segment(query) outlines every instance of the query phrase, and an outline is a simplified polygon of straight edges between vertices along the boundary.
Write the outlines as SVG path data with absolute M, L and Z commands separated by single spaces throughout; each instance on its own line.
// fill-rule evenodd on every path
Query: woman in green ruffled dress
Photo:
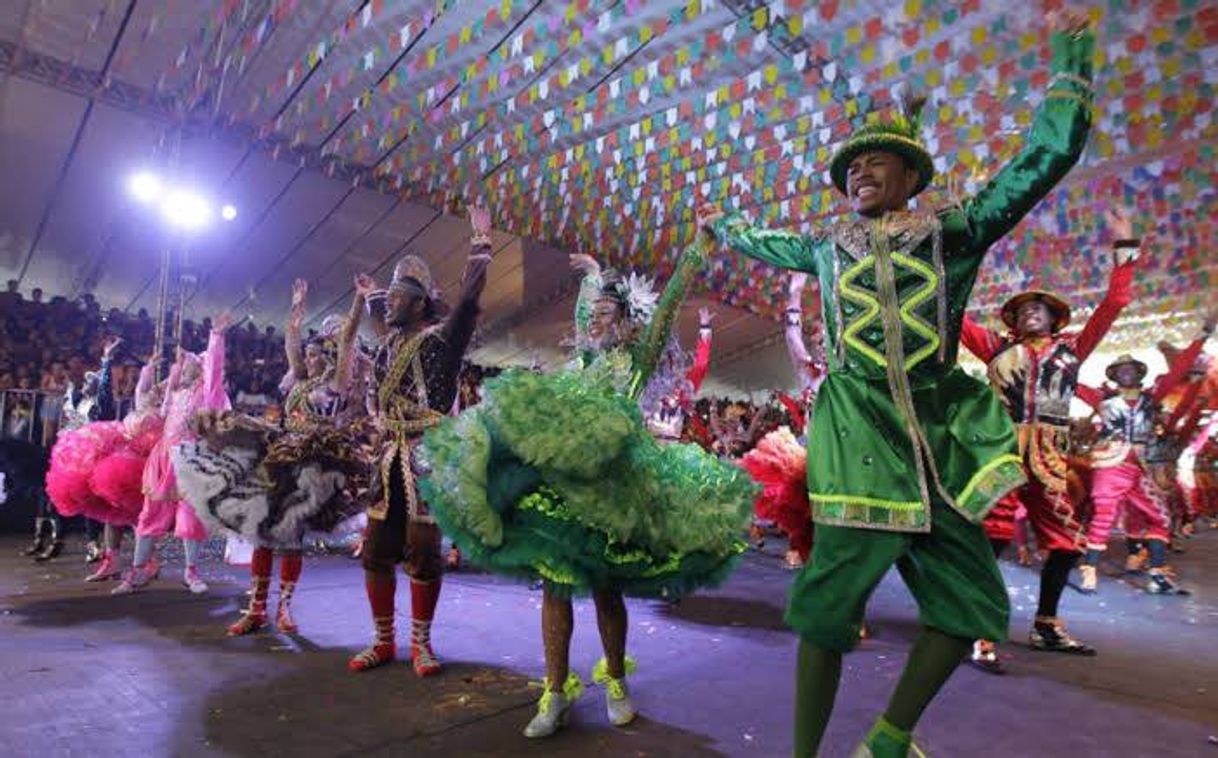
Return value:
M 439 524 L 473 563 L 499 573 L 545 582 L 542 621 L 546 663 L 545 689 L 536 715 L 523 731 L 527 737 L 545 737 L 560 729 L 584 685 L 569 668 L 569 648 L 573 629 L 572 596 L 592 594 L 605 656 L 594 668 L 593 680 L 606 685 L 608 718 L 615 726 L 629 723 L 636 715 L 624 681 L 631 663 L 626 656 L 627 611 L 622 596 L 677 598 L 697 587 L 714 584 L 726 578 L 745 545 L 741 538 L 751 516 L 754 486 L 745 473 L 688 444 L 661 445 L 648 433 L 643 420 L 652 394 L 645 391 L 660 366 L 680 365 L 663 359 L 667 350 L 678 349 L 670 333 L 691 278 L 705 256 L 704 241 L 683 252 L 663 294 L 658 299 L 645 278 L 604 271 L 588 256 L 572 256 L 573 265 L 584 273 L 577 305 L 576 356 L 564 369 L 547 375 L 513 369 L 486 383 L 482 402 L 426 434 L 423 447 L 431 472 L 419 484 Z

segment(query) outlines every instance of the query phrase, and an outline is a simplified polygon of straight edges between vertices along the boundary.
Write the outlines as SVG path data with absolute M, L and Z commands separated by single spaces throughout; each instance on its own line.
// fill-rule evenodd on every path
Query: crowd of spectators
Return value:
M 47 443 L 53 438 L 61 413 L 63 396 L 69 385 L 81 386 L 86 372 L 98 368 L 103 344 L 114 335 L 123 339 L 112 366 L 112 389 L 121 409 L 130 406 L 141 368 L 152 354 L 156 329 L 155 319 L 143 308 L 132 314 L 116 308 L 104 311 L 91 293 L 72 300 L 62 296 L 47 297 L 36 287 L 23 296 L 16 281 L 10 280 L 0 294 L 0 390 L 5 396 L 1 431 L 7 436 L 31 438 Z M 277 385 L 287 367 L 282 335 L 273 325 L 261 330 L 249 321 L 228 333 L 226 359 L 226 380 L 230 397 L 239 405 L 253 410 L 274 402 Z M 200 321 L 182 320 L 182 345 L 189 350 L 203 350 L 211 325 L 209 317 Z
M 70 384 L 81 385 L 85 372 L 97 369 L 104 342 L 114 335 L 124 339 L 112 365 L 112 388 L 121 409 L 130 407 L 140 370 L 152 353 L 156 329 L 155 320 L 144 308 L 132 314 L 116 308 L 104 311 L 91 293 L 72 300 L 59 295 L 47 299 L 37 287 L 23 297 L 16 281 L 9 281 L 0 296 L 0 395 L 4 400 L 0 413 L 0 436 L 29 438 L 49 446 L 58 427 L 63 396 Z M 229 395 L 237 409 L 260 414 L 278 405 L 278 386 L 287 368 L 282 332 L 272 325 L 261 328 L 248 321 L 233 328 L 227 336 L 225 376 Z M 786 409 L 775 394 L 759 404 L 741 400 L 699 398 L 687 423 L 686 440 L 699 443 L 721 456 L 739 457 L 771 430 L 790 421 Z M 461 377 L 460 407 L 477 403 L 481 381 L 498 373 L 498 369 L 469 364 Z M 189 350 L 203 350 L 212 322 L 207 317 L 199 321 L 182 320 L 182 345 Z

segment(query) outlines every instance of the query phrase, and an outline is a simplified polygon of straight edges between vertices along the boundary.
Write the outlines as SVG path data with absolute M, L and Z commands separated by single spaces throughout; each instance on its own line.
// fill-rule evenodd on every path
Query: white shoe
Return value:
M 1097 592 L 1098 578 L 1096 567 L 1088 564 L 1084 564 L 1079 567 L 1081 578 L 1081 582 L 1079 587 L 1080 591 L 1086 594 L 1091 594 Z
M 624 726 L 630 723 L 635 719 L 637 712 L 632 702 L 624 679 L 611 679 L 606 680 L 606 708 L 609 721 L 613 726 Z
M 539 738 L 551 736 L 567 723 L 571 707 L 575 701 L 561 692 L 546 690 L 539 702 L 536 714 L 523 731 L 524 736 L 528 738 Z
M 201 594 L 207 592 L 209 588 L 207 584 L 199 575 L 196 569 L 192 567 L 185 570 L 183 577 L 183 583 L 190 592 L 194 594 Z
M 111 595 L 119 595 L 130 594 L 135 592 L 149 583 L 152 579 L 156 577 L 156 571 L 152 570 L 146 567 L 133 567 L 128 570 L 120 584 L 112 590 Z

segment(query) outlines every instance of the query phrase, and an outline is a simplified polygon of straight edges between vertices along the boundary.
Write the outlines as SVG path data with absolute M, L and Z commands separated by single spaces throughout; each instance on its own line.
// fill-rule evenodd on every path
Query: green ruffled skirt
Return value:
M 636 404 L 606 383 L 577 371 L 544 375 L 511 370 L 485 384 L 482 403 L 445 422 L 425 435 L 421 452 L 431 474 L 420 479 L 420 489 L 440 527 L 461 548 L 464 558 L 495 573 L 546 581 L 551 590 L 566 595 L 583 594 L 595 588 L 612 588 L 632 596 L 674 598 L 725 579 L 745 547 L 742 537 L 751 517 L 756 488 L 743 470 L 712 457 L 695 445 L 660 445 L 647 432 Z

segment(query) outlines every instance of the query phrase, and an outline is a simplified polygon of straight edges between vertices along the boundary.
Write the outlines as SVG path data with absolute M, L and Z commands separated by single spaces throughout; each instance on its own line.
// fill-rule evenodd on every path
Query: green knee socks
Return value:
M 947 635 L 933 629 L 925 628 L 916 641 L 884 716 L 891 725 L 905 732 L 912 731 L 923 712 L 971 648 L 971 641 Z
M 885 713 L 868 734 L 865 743 L 870 755 L 882 758 L 907 756 L 911 748 L 910 734 L 923 712 L 971 648 L 971 642 L 926 628 L 917 640 Z M 829 720 L 840 681 L 842 654 L 801 641 L 798 654 L 794 754 L 798 758 L 814 758 Z
M 815 646 L 805 641 L 801 641 L 798 652 L 794 750 L 795 758 L 814 758 L 832 711 L 840 679 L 842 663 L 842 654 Z

